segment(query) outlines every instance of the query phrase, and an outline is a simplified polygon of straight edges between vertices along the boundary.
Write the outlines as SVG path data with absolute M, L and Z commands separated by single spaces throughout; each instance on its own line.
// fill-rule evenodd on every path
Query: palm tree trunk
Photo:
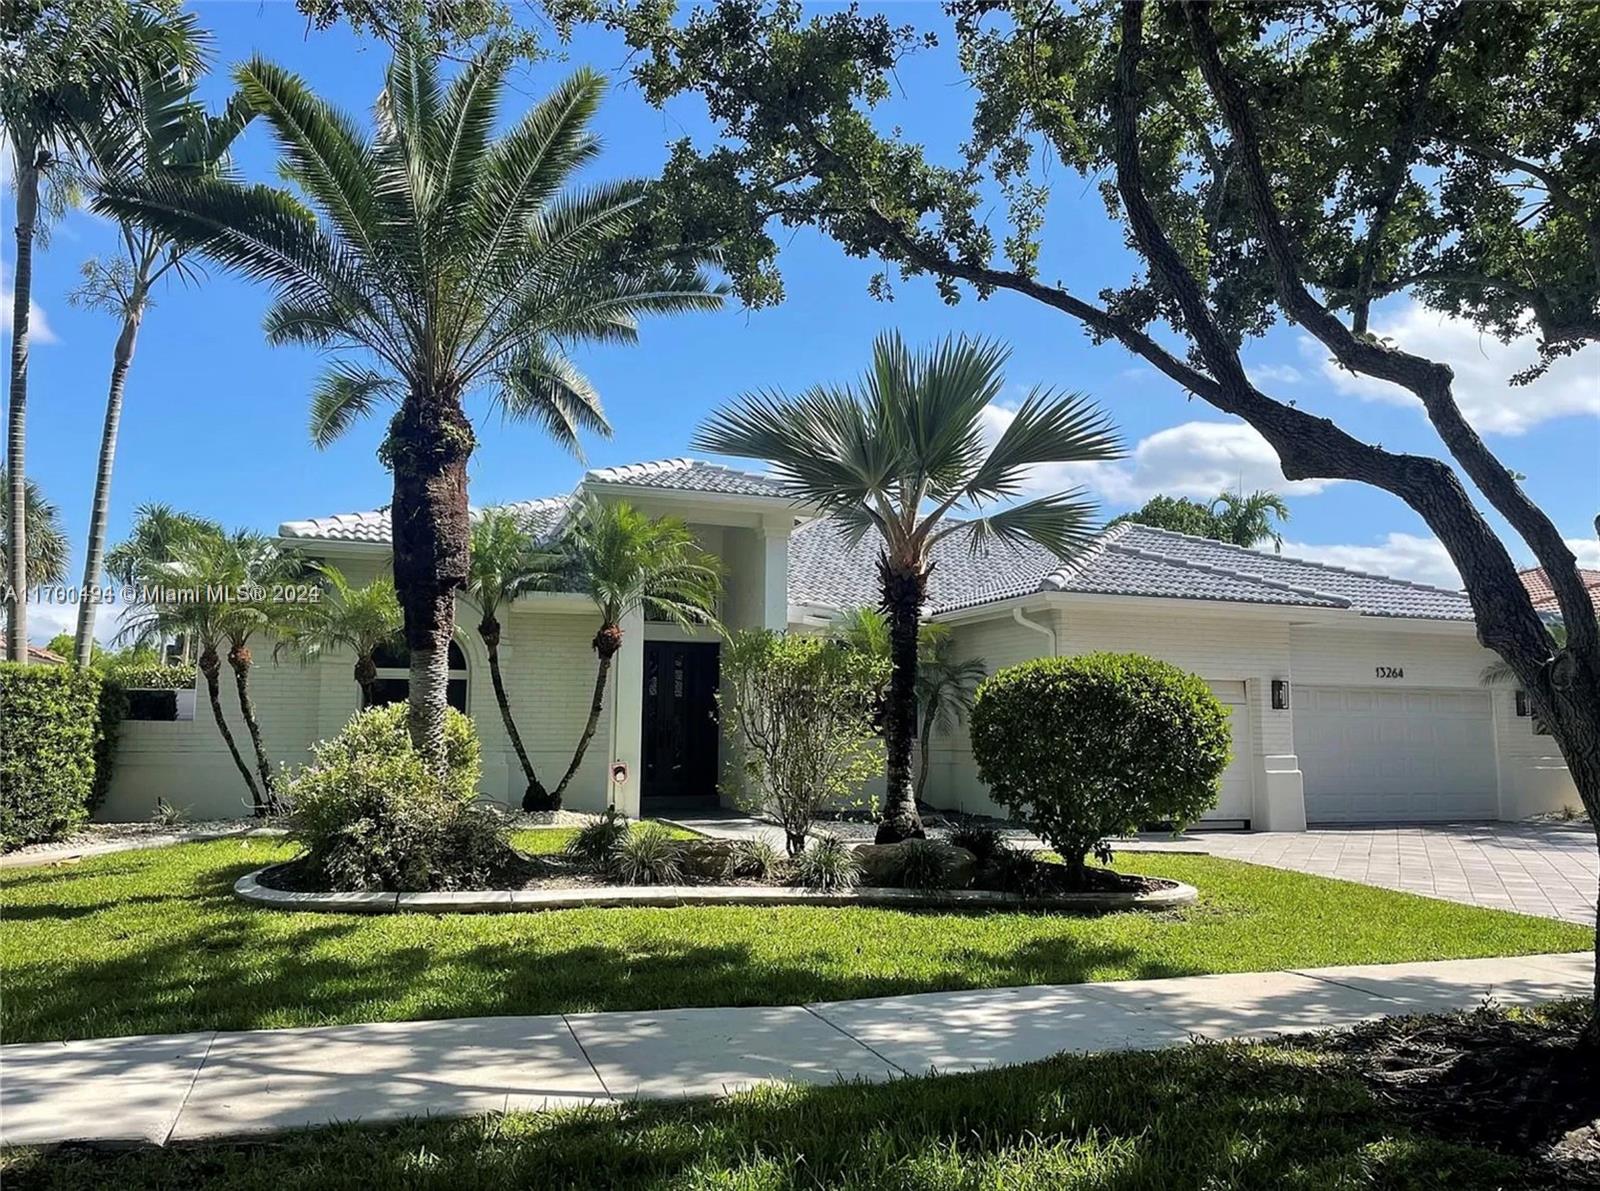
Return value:
M 103 565 L 109 509 L 109 494 L 127 374 L 132 360 L 144 308 L 142 293 L 136 291 L 130 304 L 115 348 L 101 441 L 75 639 L 75 661 L 82 668 L 91 663 L 98 601 L 90 598 L 89 593 L 99 584 Z
M 931 713 L 924 715 L 917 747 L 918 757 L 918 770 L 915 786 L 916 801 L 925 801 L 924 794 L 930 766 L 931 738 L 934 726 L 934 717 Z
M 16 262 L 14 284 L 8 415 L 8 556 L 7 659 L 24 665 L 28 661 L 26 592 L 27 575 L 25 438 L 33 244 L 38 206 L 40 167 L 32 145 L 15 145 L 17 175 Z
M 523 811 L 539 811 L 551 809 L 549 793 L 538 780 L 514 720 L 503 681 L 499 653 L 501 626 L 494 617 L 484 617 L 479 626 L 479 633 L 486 647 L 492 685 L 505 729 L 526 779 L 526 787 L 522 802 Z
M 582 762 L 590 743 L 596 732 L 599 719 L 603 708 L 604 696 L 613 659 L 621 644 L 622 637 L 619 625 L 607 624 L 600 629 L 592 642 L 598 656 L 598 665 L 588 718 L 572 759 L 551 797 L 552 809 L 559 809 L 565 791 Z
M 474 444 L 471 426 L 453 393 L 414 392 L 407 397 L 391 428 L 385 447 L 394 475 L 394 500 L 391 508 L 394 576 L 403 614 L 405 640 L 410 651 L 408 726 L 413 745 L 440 773 L 444 770 L 449 647 L 454 631 L 456 592 L 466 586 L 470 545 L 466 466 Z
M 257 800 L 255 813 L 259 816 L 276 810 L 276 799 L 271 764 L 265 753 L 258 719 L 256 715 L 249 689 L 248 679 L 251 662 L 251 651 L 244 645 L 234 645 L 229 651 L 228 660 L 234 674 L 240 707 L 252 744 L 260 780 L 261 795 Z
M 198 666 L 206 681 L 208 698 L 215 721 L 233 759 L 251 794 L 252 805 L 256 814 L 263 814 L 263 802 L 254 775 L 244 760 L 226 720 L 220 701 L 219 675 L 220 671 L 220 661 L 214 648 L 208 646 L 201 651 Z
M 886 791 L 876 842 L 881 844 L 926 837 L 916 806 L 911 775 L 911 753 L 916 713 L 916 685 L 919 617 L 926 590 L 926 576 L 920 571 L 892 567 L 885 556 L 878 561 L 884 609 L 890 628 L 891 672 L 885 718 L 886 758 Z

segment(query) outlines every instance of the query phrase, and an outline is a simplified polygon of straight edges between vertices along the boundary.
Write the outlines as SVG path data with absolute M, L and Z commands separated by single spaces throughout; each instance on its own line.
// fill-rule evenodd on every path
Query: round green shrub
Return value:
M 1082 870 L 1087 854 L 1108 836 L 1130 833 L 1153 821 L 1185 825 L 1216 804 L 1219 778 L 1230 760 L 1231 744 L 1227 712 L 1202 679 L 1166 662 L 1136 654 L 1098 653 L 1069 658 L 1044 658 L 1001 670 L 980 685 L 970 721 L 972 748 L 978 772 L 994 798 L 1056 849 L 1070 868 Z
M 470 719 L 451 709 L 447 716 L 447 771 L 441 778 L 412 747 L 404 722 L 405 707 L 398 705 L 359 712 L 336 737 L 313 746 L 313 762 L 293 775 L 284 788 L 291 837 L 307 846 L 301 862 L 321 887 L 341 891 L 368 890 L 408 891 L 486 887 L 516 861 L 504 820 L 493 808 L 473 804 L 479 769 L 479 746 Z

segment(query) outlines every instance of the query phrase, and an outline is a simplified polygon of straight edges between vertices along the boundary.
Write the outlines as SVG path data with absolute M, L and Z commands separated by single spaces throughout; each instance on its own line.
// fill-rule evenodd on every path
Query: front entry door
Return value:
M 702 801 L 711 806 L 717 802 L 719 738 L 715 699 L 719 670 L 719 646 L 715 644 L 657 641 L 645 643 L 644 667 L 642 800 Z

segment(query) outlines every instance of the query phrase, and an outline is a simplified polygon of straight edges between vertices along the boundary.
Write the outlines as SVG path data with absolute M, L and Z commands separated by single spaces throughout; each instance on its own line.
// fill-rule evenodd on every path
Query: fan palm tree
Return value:
M 90 164 L 100 186 L 151 177 L 193 178 L 226 175 L 230 147 L 254 113 L 238 94 L 218 117 L 209 116 L 195 97 L 194 83 L 186 72 L 173 69 L 144 83 L 136 99 L 86 136 Z M 108 260 L 95 259 L 85 264 L 85 282 L 73 295 L 74 304 L 107 310 L 120 318 L 120 331 L 115 343 L 91 511 L 83 581 L 85 591 L 100 583 L 105 547 L 110 488 L 126 382 L 141 326 L 154 288 L 168 274 L 192 281 L 197 276 L 183 247 L 151 227 L 126 219 L 120 221 L 120 253 Z M 80 601 L 73 656 L 79 665 L 89 665 L 98 601 L 85 599 Z
M 1286 502 L 1274 492 L 1257 491 L 1247 495 L 1224 491 L 1212 503 L 1210 509 L 1215 525 L 1215 533 L 1207 535 L 1248 549 L 1264 541 L 1272 541 L 1276 550 L 1281 552 L 1283 538 L 1273 520 L 1280 523 L 1289 520 L 1290 514 Z
M 920 634 L 916 695 L 918 710 L 921 717 L 915 794 L 918 801 L 923 801 L 930 765 L 933 735 L 936 731 L 951 732 L 973 708 L 977 686 L 986 675 L 987 665 L 981 658 L 956 659 L 954 635 L 946 624 L 923 624 Z
M 549 809 L 550 795 L 536 775 L 517 727 L 503 681 L 499 650 L 502 630 L 498 610 L 525 593 L 550 588 L 564 568 L 562 555 L 542 548 L 520 519 L 508 510 L 491 508 L 480 513 L 473 526 L 467 591 L 480 612 L 478 632 L 486 647 L 492 684 L 507 735 L 527 780 L 522 805 L 528 811 Z
M 146 73 L 189 72 L 199 64 L 199 41 L 193 16 L 176 16 L 154 4 L 64 1 L 50 4 L 7 4 L 5 26 L 8 66 L 0 75 L 0 120 L 13 157 L 16 247 L 7 410 L 8 510 L 7 526 L 8 584 L 18 591 L 27 586 L 25 568 L 33 553 L 27 546 L 25 450 L 33 252 L 48 223 L 40 219 L 46 180 L 54 180 L 57 207 L 66 205 L 78 175 L 86 132 L 101 125 L 118 104 L 131 98 Z M 26 602 L 18 598 L 7 603 L 9 660 L 27 663 Z
M 179 511 L 165 503 L 151 502 L 138 506 L 130 536 L 109 551 L 105 558 L 105 569 L 117 583 L 127 587 L 137 584 L 141 575 L 151 574 L 153 565 L 174 561 L 179 544 L 195 536 L 223 536 L 222 526 L 212 520 Z M 194 645 L 194 635 L 183 632 L 176 634 L 181 646 L 181 660 L 188 662 Z M 164 647 L 165 641 L 150 643 Z
M 447 88 L 421 33 L 414 28 L 399 39 L 375 111 L 375 134 L 312 94 L 300 78 L 258 57 L 237 69 L 236 82 L 280 143 L 280 170 L 303 195 L 221 179 L 151 178 L 104 191 L 94 203 L 103 214 L 140 221 L 228 268 L 271 285 L 275 300 L 265 319 L 270 342 L 307 344 L 332 353 L 331 366 L 312 396 L 311 435 L 323 445 L 387 402 L 397 405 L 380 453 L 391 471 L 394 574 L 410 656 L 409 729 L 416 748 L 441 767 L 455 594 L 467 583 L 470 529 L 465 470 L 476 441 L 464 402 L 483 389 L 508 418 L 532 421 L 571 448 L 582 430 L 608 430 L 596 391 L 565 353 L 580 341 L 632 343 L 640 315 L 716 308 L 721 299 L 693 264 L 641 250 L 648 186 L 636 180 L 562 192 L 599 151 L 590 127 L 604 88 L 599 74 L 581 69 L 496 138 L 509 55 L 497 44 L 474 57 Z
M 590 496 L 579 506 L 562 543 L 573 574 L 585 584 L 602 618 L 592 642 L 599 663 L 587 720 L 568 767 L 551 796 L 551 806 L 559 808 L 563 794 L 581 764 L 598 725 L 613 659 L 623 645 L 622 619 L 639 610 L 683 627 L 716 624 L 715 613 L 721 590 L 720 568 L 715 557 L 702 551 L 685 523 L 674 517 L 649 518 L 625 502 L 606 503 Z
M 64 580 L 68 563 L 68 543 L 61 524 L 59 508 L 45 497 L 41 488 L 35 480 L 27 480 L 24 486 L 25 537 L 28 554 L 23 570 L 24 584 L 29 587 L 59 583 Z M 10 583 L 9 536 L 10 505 L 8 501 L 0 510 L 0 553 L 0 561 L 5 565 L 7 578 L 0 583 Z M 0 467 L 0 488 L 9 483 L 7 468 Z
M 1079 490 L 1048 495 L 984 514 L 985 505 L 1021 496 L 1032 468 L 1041 464 L 1115 459 L 1122 450 L 1106 416 L 1084 397 L 1032 390 L 992 446 L 986 442 L 984 411 L 1001 393 L 1007 348 L 991 342 L 949 337 L 924 352 L 913 352 L 895 332 L 875 341 L 871 367 L 855 385 L 819 386 L 792 397 L 777 392 L 748 394 L 713 416 L 695 435 L 695 446 L 707 451 L 767 461 L 796 498 L 821 506 L 858 538 L 872 532 L 881 544 L 878 566 L 882 603 L 891 635 L 891 677 L 885 726 L 887 786 L 877 840 L 884 843 L 923 835 L 911 778 L 919 626 L 935 545 L 953 533 L 965 533 L 974 551 L 992 542 L 1034 541 L 1065 559 L 1090 538 L 1093 507 Z M 975 515 L 963 521 L 949 516 L 960 509 Z
M 322 599 L 302 604 L 286 616 L 285 637 L 274 646 L 275 657 L 286 649 L 296 649 L 304 660 L 312 660 L 331 650 L 347 649 L 356 656 L 352 675 L 361 693 L 360 706 L 365 707 L 373 705 L 373 684 L 377 678 L 376 651 L 399 635 L 403 621 L 392 579 L 384 575 L 360 587 L 354 586 L 336 566 L 325 562 L 316 564 L 310 569 L 321 579 Z
M 248 682 L 252 659 L 249 643 L 256 632 L 283 630 L 293 605 L 252 598 L 250 588 L 289 580 L 300 575 L 299 561 L 261 535 L 243 530 L 233 533 L 194 532 L 177 538 L 167 561 L 145 561 L 137 568 L 133 581 L 163 591 L 163 598 L 148 599 L 131 607 L 118 638 L 139 645 L 156 644 L 176 635 L 190 636 L 199 646 L 198 669 L 205 679 L 213 718 L 249 791 L 255 814 L 264 816 L 276 806 L 272 769 L 265 752 Z M 255 770 L 245 761 L 220 703 L 220 674 L 224 652 L 234 675 L 241 708 L 255 755 Z

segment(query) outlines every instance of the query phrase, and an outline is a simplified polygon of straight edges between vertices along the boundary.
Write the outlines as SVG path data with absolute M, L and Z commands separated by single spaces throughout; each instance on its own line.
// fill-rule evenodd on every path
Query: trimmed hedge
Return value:
M 181 690 L 194 688 L 198 669 L 193 664 L 167 665 L 155 662 L 143 663 L 122 662 L 113 664 L 105 668 L 105 678 L 118 684 L 126 689 Z
M 103 684 L 99 675 L 75 667 L 0 663 L 0 849 L 58 838 L 86 821 L 97 788 L 96 771 L 109 772 L 109 750 L 101 733 Z
M 1197 818 L 1217 802 L 1218 783 L 1231 755 L 1231 737 L 1227 711 L 1202 679 L 1168 663 L 1137 654 L 1096 653 L 1074 657 L 1044 658 L 1001 670 L 980 685 L 970 721 L 973 757 L 994 798 L 1059 851 L 1067 865 L 1081 868 L 1088 853 L 1109 836 L 1130 833 L 1157 821 L 1181 826 Z

